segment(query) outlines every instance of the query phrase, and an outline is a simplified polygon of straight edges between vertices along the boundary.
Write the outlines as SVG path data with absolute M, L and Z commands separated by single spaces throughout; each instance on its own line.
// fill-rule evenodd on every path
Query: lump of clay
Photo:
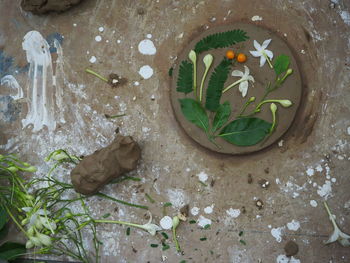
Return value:
M 81 162 L 71 171 L 71 181 L 76 191 L 85 195 L 90 195 L 98 192 L 101 188 L 112 180 L 122 175 L 127 172 L 129 172 L 136 168 L 137 163 L 141 156 L 141 149 L 131 136 L 119 136 L 108 146 L 95 152 L 91 155 L 85 156 Z
M 21 5 L 21 6 L 24 11 L 32 12 L 34 14 L 43 14 L 49 12 L 62 12 L 66 10 L 75 5 L 79 4 L 79 3 L 84 0 L 22 0 Z

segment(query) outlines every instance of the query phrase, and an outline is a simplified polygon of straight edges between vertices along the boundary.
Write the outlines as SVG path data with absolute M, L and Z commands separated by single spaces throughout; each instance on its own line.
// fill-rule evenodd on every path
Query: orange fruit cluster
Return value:
M 239 53 L 236 58 L 236 59 L 239 63 L 243 63 L 246 62 L 247 58 L 247 56 L 245 54 L 241 53 Z M 226 53 L 226 57 L 231 60 L 235 58 L 235 54 L 233 50 L 228 50 Z

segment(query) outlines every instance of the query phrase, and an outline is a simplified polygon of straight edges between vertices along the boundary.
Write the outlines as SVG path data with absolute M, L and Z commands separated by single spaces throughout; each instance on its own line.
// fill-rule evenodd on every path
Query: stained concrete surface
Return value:
M 274 262 L 283 253 L 283 247 L 287 240 L 295 240 L 299 245 L 299 253 L 295 258 L 303 262 L 350 262 L 350 251 L 336 243 L 327 246 L 323 244 L 333 230 L 322 204 L 326 198 L 342 229 L 350 233 L 349 149 L 350 123 L 349 117 L 350 83 L 349 1 L 284 1 L 280 0 L 254 1 L 146 1 L 88 0 L 81 5 L 65 13 L 46 16 L 34 16 L 18 9 L 19 1 L 1 1 L 0 45 L 4 54 L 13 59 L 13 66 L 7 67 L 6 74 L 13 74 L 26 95 L 29 84 L 25 53 L 22 49 L 22 39 L 29 30 L 36 30 L 46 37 L 56 32 L 63 36 L 62 49 L 52 54 L 61 103 L 58 109 L 57 126 L 54 131 L 43 129 L 34 133 L 30 127 L 23 128 L 21 122 L 28 110 L 24 99 L 1 107 L 1 151 L 15 153 L 39 166 L 38 177 L 49 169 L 42 159 L 51 151 L 58 148 L 65 148 L 76 154 L 88 154 L 112 141 L 117 127 L 123 135 L 132 135 L 142 146 L 142 161 L 133 175 L 143 177 L 142 183 L 129 182 L 107 186 L 105 192 L 124 200 L 148 204 L 156 222 L 162 217 L 162 202 L 172 202 L 173 206 L 167 210 L 172 217 L 184 203 L 200 209 L 199 215 L 189 217 L 195 220 L 201 215 L 212 220 L 211 229 L 204 230 L 193 224 L 183 223 L 178 230 L 179 241 L 183 249 L 183 255 L 176 252 L 174 246 L 164 252 L 158 248 L 151 248 L 150 244 L 160 242 L 160 238 L 134 229 L 129 237 L 125 235 L 125 228 L 117 225 L 99 226 L 100 234 L 103 241 L 101 262 L 201 262 Z M 198 33 L 213 26 L 241 21 L 250 21 L 255 14 L 263 18 L 254 22 L 270 29 L 284 37 L 296 54 L 303 77 L 303 102 L 293 126 L 283 138 L 283 142 L 253 155 L 239 157 L 215 154 L 200 147 L 189 139 L 177 125 L 170 106 L 168 69 L 176 63 L 176 57 L 186 43 Z M 96 217 L 111 211 L 112 218 L 140 222 L 144 221 L 144 211 L 114 204 L 93 198 L 90 204 Z M 114 89 L 83 71 L 87 66 L 104 75 L 115 72 L 128 79 L 128 85 Z M 140 55 L 137 45 L 150 33 L 158 53 L 151 56 Z M 150 65 L 155 72 L 150 79 L 143 80 L 137 72 L 142 65 Z M 116 114 L 124 111 L 128 116 L 110 121 L 104 118 L 104 114 Z M 202 172 L 208 175 L 207 187 L 200 184 L 197 175 Z M 257 182 L 263 178 L 272 183 L 268 189 L 262 189 Z M 293 219 L 301 224 L 296 231 L 290 230 L 287 226 Z M 230 217 L 226 211 L 232 208 L 241 210 L 237 218 Z M 255 205 L 255 198 L 264 201 L 264 208 L 259 210 Z M 1 96 L 8 96 L 12 91 L 1 85 Z M 68 171 L 63 170 L 57 177 L 68 180 Z M 153 205 L 146 199 L 144 193 L 150 194 L 156 201 Z M 207 215 L 203 209 L 214 204 L 213 213 Z M 270 232 L 282 232 L 280 243 Z M 88 61 L 93 54 L 98 61 L 92 64 Z M 248 173 L 252 175 L 253 184 L 247 184 Z M 94 41 L 97 35 L 102 35 L 102 42 Z M 309 204 L 314 199 L 318 204 L 315 208 Z M 199 241 L 200 237 L 207 237 L 207 241 Z M 243 238 L 237 235 L 240 231 L 244 232 Z M 97 31 L 102 25 L 104 32 Z M 240 238 L 247 244 L 239 243 Z

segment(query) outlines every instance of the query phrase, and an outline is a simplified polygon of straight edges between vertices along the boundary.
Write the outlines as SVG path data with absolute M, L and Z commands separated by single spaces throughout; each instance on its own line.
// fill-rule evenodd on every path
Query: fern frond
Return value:
M 206 96 L 206 103 L 205 105 L 206 109 L 210 110 L 210 111 L 214 112 L 218 109 L 220 105 L 220 101 L 222 94 L 223 88 L 228 76 L 231 64 L 231 61 L 226 58 L 224 58 L 219 65 L 215 68 L 213 73 L 211 75 L 208 85 Z
M 239 29 L 224 32 L 216 33 L 208 36 L 199 41 L 195 46 L 194 51 L 198 54 L 213 49 L 228 47 L 240 42 L 242 42 L 250 38 L 245 34 L 248 34 L 244 31 Z
M 180 92 L 187 94 L 193 91 L 193 64 L 187 61 L 187 60 L 183 60 L 181 64 L 179 70 L 177 82 L 177 91 Z

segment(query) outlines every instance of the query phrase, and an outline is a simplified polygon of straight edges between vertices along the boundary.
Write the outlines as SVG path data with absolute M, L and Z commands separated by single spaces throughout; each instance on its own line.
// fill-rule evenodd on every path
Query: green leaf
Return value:
M 219 136 L 231 143 L 240 146 L 251 146 L 256 144 L 263 140 L 266 135 L 268 134 L 271 127 L 271 123 L 265 121 L 259 118 L 243 118 L 237 119 L 233 121 L 223 128 Z
M 3 206 L 0 206 L 0 230 L 2 230 L 2 229 L 6 224 L 8 221 L 8 215 L 6 211 Z
M 219 107 L 214 118 L 212 130 L 213 132 L 214 133 L 224 125 L 228 120 L 231 114 L 231 107 L 229 102 L 227 101 L 226 101 Z
M 245 34 L 248 34 L 244 31 L 239 29 L 224 32 L 216 33 L 208 36 L 199 41 L 195 46 L 194 51 L 199 54 L 200 53 L 213 49 L 228 47 L 240 42 L 242 42 L 250 38 Z
M 187 61 L 188 60 L 183 60 L 181 64 L 179 70 L 179 72 L 177 82 L 177 91 L 180 92 L 187 94 L 193 91 L 193 64 Z
M 208 130 L 209 124 L 209 120 L 207 114 L 205 110 L 199 102 L 193 99 L 187 98 L 183 99 L 179 99 L 180 104 L 181 106 L 181 110 L 186 119 L 200 128 L 207 132 Z
M 226 82 L 230 68 L 231 64 L 231 61 L 226 58 L 224 58 L 219 65 L 215 68 L 213 73 L 211 75 L 208 85 L 206 96 L 206 102 L 205 107 L 209 110 L 214 112 L 218 109 L 220 105 L 220 101 L 225 82 Z
M 24 254 L 26 251 L 25 245 L 17 243 L 9 242 L 7 242 L 0 246 L 0 259 L 5 260 L 11 260 L 16 258 Z
M 277 76 L 278 76 L 283 73 L 287 71 L 290 63 L 290 57 L 282 54 L 283 55 L 279 55 L 275 60 L 274 65 L 274 69 Z

